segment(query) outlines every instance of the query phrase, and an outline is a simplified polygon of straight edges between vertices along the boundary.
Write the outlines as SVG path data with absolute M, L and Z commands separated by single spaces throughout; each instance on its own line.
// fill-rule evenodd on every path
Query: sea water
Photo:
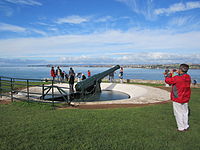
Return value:
M 51 78 L 50 73 L 51 68 L 49 67 L 0 67 L 0 76 L 3 76 L 17 78 L 37 79 L 40 79 Z M 163 74 L 164 70 L 162 69 L 153 69 L 133 68 L 124 68 L 124 79 L 134 79 L 153 80 L 164 80 Z M 73 67 L 75 73 L 82 73 L 86 75 L 87 77 L 87 71 L 90 70 L 92 75 L 103 72 L 104 71 L 108 69 L 110 69 L 106 67 Z M 194 79 L 200 82 L 200 70 L 194 69 L 190 69 L 188 73 L 188 75 L 189 73 L 194 81 Z M 61 67 L 61 69 L 67 73 L 69 72 L 69 67 Z M 118 79 L 119 77 L 119 70 L 115 71 L 115 79 Z

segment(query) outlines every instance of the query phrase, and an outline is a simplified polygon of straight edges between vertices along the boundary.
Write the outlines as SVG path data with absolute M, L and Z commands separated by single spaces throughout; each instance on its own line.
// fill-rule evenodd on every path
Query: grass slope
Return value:
M 172 110 L 171 103 L 150 106 L 131 108 L 104 109 L 96 110 L 75 109 L 55 110 L 52 109 L 51 105 L 47 104 L 28 103 L 22 102 L 14 103 L 7 105 L 0 105 L 0 150 L 11 150 L 31 149 L 35 150 L 39 149 L 48 150 L 64 149 L 75 150 L 84 150 L 88 149 L 95 150 L 141 150 L 145 149 L 150 150 L 189 150 L 187 149 L 195 150 L 200 149 L 199 135 L 200 131 L 199 122 L 200 124 L 200 89 L 192 89 L 192 96 L 190 104 L 191 111 L 190 122 L 191 128 L 188 132 L 180 133 L 176 131 L 176 125 Z

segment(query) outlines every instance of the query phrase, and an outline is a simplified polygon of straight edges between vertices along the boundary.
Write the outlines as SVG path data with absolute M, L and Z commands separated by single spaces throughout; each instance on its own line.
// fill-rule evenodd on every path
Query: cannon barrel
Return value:
M 86 92 L 91 92 L 91 91 L 95 89 L 93 88 L 100 88 L 100 84 L 102 79 L 115 71 L 121 67 L 118 65 L 115 66 L 101 73 L 96 74 L 80 82 L 78 82 L 75 86 L 77 92 L 80 92 L 84 94 Z

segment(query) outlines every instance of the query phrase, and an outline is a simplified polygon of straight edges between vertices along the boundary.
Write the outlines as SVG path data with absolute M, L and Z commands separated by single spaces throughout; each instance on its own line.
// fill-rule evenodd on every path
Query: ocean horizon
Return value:
M 50 73 L 51 68 L 49 67 L 17 67 L 13 66 L 15 67 L 0 67 L 0 76 L 3 76 L 15 78 L 38 79 L 42 79 L 51 78 Z M 163 75 L 164 69 L 155 69 L 135 68 L 124 68 L 124 79 L 133 79 L 152 80 L 164 80 L 164 76 Z M 73 67 L 75 73 L 82 73 L 86 75 L 87 77 L 87 71 L 90 70 L 92 75 L 103 72 L 104 71 L 110 68 L 108 67 Z M 191 75 L 192 80 L 196 79 L 194 80 L 200 81 L 200 70 L 198 69 L 190 69 L 187 73 Z M 61 67 L 61 69 L 67 73 L 68 73 L 69 69 L 69 67 Z M 115 79 L 118 79 L 119 77 L 119 70 L 115 71 Z

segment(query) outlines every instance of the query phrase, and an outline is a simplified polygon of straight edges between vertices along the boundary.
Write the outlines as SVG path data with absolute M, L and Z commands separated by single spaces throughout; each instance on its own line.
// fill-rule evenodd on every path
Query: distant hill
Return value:
M 179 68 L 179 65 L 181 64 L 121 64 L 123 65 L 119 65 L 125 68 L 137 68 L 154 69 L 163 69 L 167 68 L 171 69 L 175 69 Z M 56 66 L 65 67 L 112 67 L 117 64 L 50 64 L 46 65 L 28 65 L 28 67 L 53 67 L 51 66 L 58 67 Z M 200 64 L 189 64 L 191 70 L 192 69 L 200 69 Z

